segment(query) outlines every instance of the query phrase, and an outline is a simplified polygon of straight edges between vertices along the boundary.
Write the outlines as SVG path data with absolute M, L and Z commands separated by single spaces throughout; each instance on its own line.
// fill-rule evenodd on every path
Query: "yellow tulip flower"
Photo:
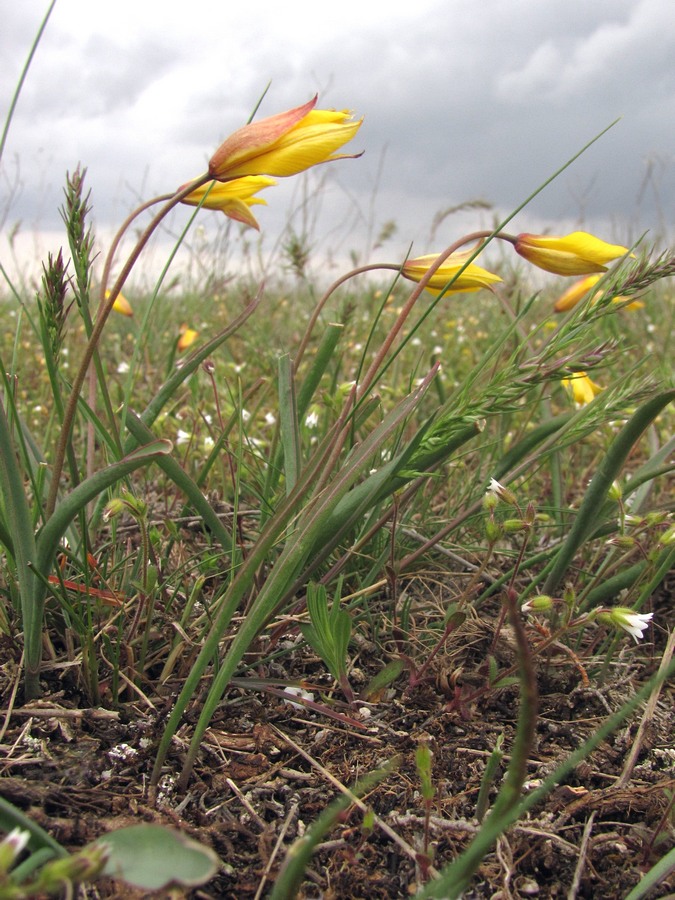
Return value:
M 575 403 L 581 406 L 588 404 L 604 389 L 590 379 L 586 372 L 576 372 L 569 378 L 563 379 L 562 383 L 566 388 L 570 390 Z
M 133 310 L 129 302 L 122 293 L 119 293 L 116 298 L 111 309 L 127 317 L 133 317 Z M 110 291 L 106 289 L 105 294 L 106 299 L 108 299 L 110 295 Z
M 263 176 L 247 176 L 222 183 L 215 181 L 208 182 L 187 195 L 181 202 L 188 205 L 197 206 L 201 203 L 203 208 L 221 211 L 228 217 L 259 230 L 258 222 L 250 211 L 249 206 L 257 204 L 266 205 L 266 201 L 253 195 L 265 188 L 276 184 L 274 179 Z
M 209 161 L 209 176 L 218 181 L 249 175 L 291 176 L 317 164 L 345 157 L 334 153 L 355 136 L 363 120 L 353 121 L 348 110 L 314 110 L 317 100 L 316 96 L 304 105 L 244 126 L 227 138 Z
M 580 301 L 597 283 L 603 276 L 597 274 L 595 275 L 590 275 L 572 284 L 558 299 L 554 305 L 555 312 L 562 312 L 567 311 L 575 307 Z
M 190 347 L 198 337 L 198 332 L 195 330 L 184 325 L 181 325 L 180 334 L 177 344 L 177 351 L 182 352 Z
M 554 305 L 554 312 L 564 312 L 574 308 L 587 293 L 589 293 L 603 276 L 602 275 L 591 275 L 574 283 L 558 298 Z M 611 299 L 614 304 L 625 303 L 625 309 L 632 310 L 640 309 L 644 307 L 644 303 L 639 300 L 633 300 L 627 303 L 628 297 L 618 296 Z M 593 296 L 591 302 L 594 303 L 602 297 L 602 291 L 597 291 Z
M 471 262 L 455 280 L 446 293 L 472 292 L 502 281 L 500 277 L 476 265 Z M 426 289 L 436 295 L 440 293 L 466 262 L 471 252 L 451 254 L 439 267 L 426 285 Z M 403 266 L 402 273 L 404 277 L 418 283 L 438 257 L 437 253 L 406 261 Z
M 585 232 L 574 232 L 566 236 L 547 236 L 524 233 L 517 236 L 514 246 L 519 255 L 540 268 L 558 275 L 580 275 L 607 271 L 606 264 L 628 253 L 628 248 L 622 246 L 609 244 Z

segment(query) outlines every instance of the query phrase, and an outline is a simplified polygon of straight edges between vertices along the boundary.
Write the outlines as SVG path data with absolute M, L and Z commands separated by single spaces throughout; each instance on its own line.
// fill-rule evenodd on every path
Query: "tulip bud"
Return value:
M 566 236 L 548 236 L 523 233 L 516 238 L 514 246 L 518 254 L 540 268 L 558 275 L 581 275 L 607 271 L 606 264 L 627 254 L 629 249 L 619 245 L 611 245 L 585 232 L 574 232 Z

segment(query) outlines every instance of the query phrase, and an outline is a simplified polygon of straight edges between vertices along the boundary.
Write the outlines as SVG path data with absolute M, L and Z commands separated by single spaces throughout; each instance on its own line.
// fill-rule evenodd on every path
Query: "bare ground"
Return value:
M 400 898 L 412 896 L 434 866 L 438 870 L 459 854 L 477 830 L 476 805 L 486 762 L 503 732 L 505 756 L 488 795 L 493 800 L 507 762 L 519 706 L 519 686 L 485 691 L 485 660 L 493 635 L 494 619 L 469 618 L 438 657 L 429 678 L 413 688 L 405 671 L 388 687 L 351 707 L 341 701 L 320 660 L 303 650 L 257 672 L 262 677 L 304 683 L 319 706 L 295 706 L 277 692 L 238 685 L 228 691 L 209 729 L 188 789 L 180 794 L 175 788 L 198 709 L 192 710 L 174 742 L 155 804 L 151 803 L 148 785 L 156 747 L 178 686 L 166 684 L 164 695 L 132 699 L 114 709 L 84 708 L 74 667 L 57 662 L 45 671 L 45 696 L 26 706 L 13 693 L 18 673 L 18 650 L 7 640 L 3 653 L 0 792 L 68 848 L 78 848 L 119 826 L 147 822 L 171 824 L 213 848 L 224 864 L 216 879 L 198 890 L 147 895 L 108 881 L 79 889 L 79 897 L 265 898 L 291 844 L 341 791 L 395 755 L 398 767 L 365 801 L 377 817 L 364 825 L 364 813 L 353 805 L 315 852 L 300 895 L 305 898 Z M 523 821 L 511 828 L 484 860 L 465 898 L 622 898 L 675 843 L 672 799 L 675 789 L 674 708 L 672 687 L 666 687 L 639 742 L 639 754 L 630 776 L 622 778 L 639 729 L 641 709 Z M 529 762 L 528 791 L 576 748 L 656 669 L 664 643 L 664 621 L 672 617 L 672 595 L 664 585 L 655 602 L 661 627 L 651 634 L 655 645 L 635 647 L 626 641 L 606 682 L 584 684 L 582 671 L 562 652 L 538 663 L 539 713 L 536 746 Z M 435 794 L 425 835 L 425 811 L 414 754 L 422 740 L 432 749 Z M 350 676 L 357 693 L 385 662 L 364 637 Z M 673 872 L 647 898 L 665 897 L 675 892 Z M 506 630 L 496 651 L 507 661 L 512 651 Z

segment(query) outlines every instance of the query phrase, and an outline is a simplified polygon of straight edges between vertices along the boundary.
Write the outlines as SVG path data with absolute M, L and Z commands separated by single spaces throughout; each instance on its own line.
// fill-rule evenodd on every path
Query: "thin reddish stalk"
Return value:
M 76 373 L 64 413 L 62 428 L 55 450 L 50 488 L 45 511 L 45 520 L 49 519 L 55 509 L 68 439 L 71 432 L 82 387 L 99 340 L 114 303 L 139 256 L 157 227 L 165 217 L 181 200 L 198 187 L 210 180 L 208 175 L 204 175 L 179 191 L 160 209 L 142 234 L 122 269 L 108 297 L 104 299 L 99 307 L 96 319 L 80 365 Z

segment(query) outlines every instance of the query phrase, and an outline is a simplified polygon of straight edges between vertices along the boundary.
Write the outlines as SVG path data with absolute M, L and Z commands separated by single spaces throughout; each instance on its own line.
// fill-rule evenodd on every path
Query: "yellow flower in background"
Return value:
M 472 263 L 470 263 L 448 289 L 447 294 L 476 291 L 502 281 L 500 277 Z M 472 252 L 463 252 L 450 255 L 440 266 L 432 276 L 425 288 L 437 296 L 462 267 L 470 256 Z M 402 273 L 404 277 L 418 283 L 438 257 L 437 253 L 406 261 L 403 266 Z
M 259 175 L 243 177 L 226 182 L 212 181 L 196 189 L 186 196 L 181 202 L 188 205 L 197 206 L 201 203 L 203 198 L 202 208 L 221 211 L 228 217 L 259 230 L 259 224 L 248 207 L 258 204 L 267 205 L 265 200 L 254 196 L 258 191 L 276 184 L 275 180 L 264 176 Z
M 571 393 L 575 403 L 581 406 L 588 404 L 604 389 L 590 379 L 586 372 L 576 372 L 569 378 L 562 379 L 562 383 Z
M 180 353 L 187 349 L 194 343 L 198 336 L 198 332 L 184 324 L 180 327 L 180 335 L 177 344 L 177 349 Z
M 133 310 L 129 302 L 122 293 L 119 293 L 116 298 L 111 309 L 127 317 L 133 317 Z M 108 299 L 110 295 L 110 291 L 106 289 L 105 294 L 106 299 Z
M 602 275 L 591 275 L 574 283 L 560 296 L 554 305 L 555 312 L 565 312 L 575 307 L 585 295 L 589 293 L 592 289 L 600 280 Z M 634 310 L 644 308 L 644 303 L 639 300 L 634 300 L 630 302 L 625 302 L 630 298 L 619 296 L 612 298 L 612 303 L 626 303 L 625 308 L 629 310 Z M 597 291 L 592 298 L 593 304 L 602 296 L 602 292 Z
M 514 245 L 517 253 L 536 266 L 552 273 L 562 275 L 581 275 L 607 271 L 606 264 L 627 254 L 629 249 L 622 246 L 609 244 L 585 232 L 574 232 L 566 236 L 547 236 L 524 233 L 517 236 Z
M 590 275 L 572 284 L 558 299 L 554 305 L 555 312 L 562 312 L 567 311 L 575 307 L 580 301 L 597 283 L 603 276 L 596 274 Z
M 355 136 L 364 119 L 354 121 L 349 110 L 314 110 L 318 98 L 316 96 L 306 104 L 279 114 L 243 126 L 224 141 L 210 160 L 208 174 L 216 181 L 251 175 L 291 176 L 317 164 L 342 158 L 334 153 Z

